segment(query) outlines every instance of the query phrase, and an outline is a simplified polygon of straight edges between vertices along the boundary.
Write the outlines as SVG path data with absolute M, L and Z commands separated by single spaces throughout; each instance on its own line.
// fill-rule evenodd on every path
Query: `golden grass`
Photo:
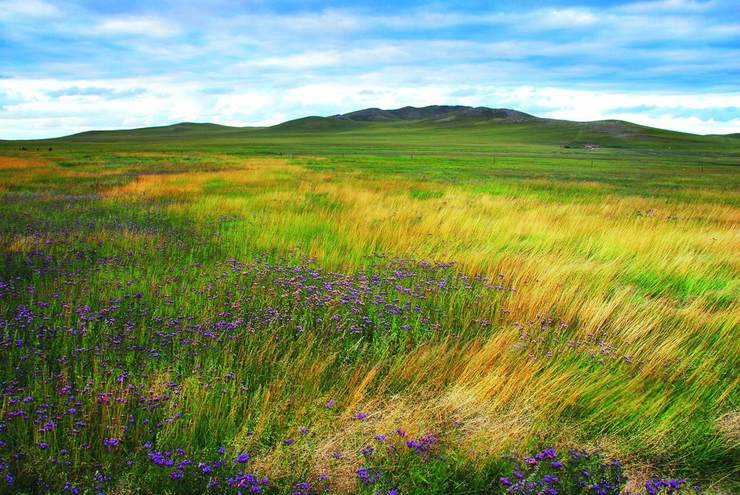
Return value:
M 49 161 L 37 158 L 22 158 L 7 156 L 0 156 L 0 169 L 21 169 L 41 167 L 46 167 L 50 165 Z
M 263 187 L 273 186 L 280 180 L 273 175 L 277 172 L 289 173 L 299 169 L 288 164 L 287 160 L 277 159 L 260 159 L 245 159 L 236 164 L 232 161 L 228 164 L 235 169 L 223 170 L 208 172 L 172 173 L 140 175 L 132 182 L 106 191 L 108 197 L 134 196 L 138 195 L 160 196 L 201 193 L 207 181 L 220 181 L 236 185 L 247 185 Z
M 308 244 L 309 253 L 330 264 L 341 265 L 355 259 L 345 250 L 349 244 L 356 253 L 379 251 L 423 259 L 450 259 L 460 262 L 466 271 L 494 276 L 504 273 L 506 282 L 519 289 L 503 303 L 520 322 L 536 319 L 538 314 L 554 311 L 565 321 L 578 320 L 577 336 L 582 339 L 595 332 L 605 332 L 619 353 L 654 356 L 644 373 L 655 373 L 684 345 L 704 333 L 706 328 L 737 321 L 736 307 L 709 312 L 706 299 L 699 298 L 679 304 L 670 291 L 658 296 L 648 296 L 631 280 L 645 271 L 673 279 L 710 278 L 715 271 L 740 270 L 740 210 L 728 205 L 671 203 L 657 198 L 609 196 L 599 203 L 555 203 L 534 197 L 489 196 L 466 191 L 464 187 L 395 180 L 341 180 L 326 172 L 314 173 L 279 159 L 245 159 L 239 170 L 140 176 L 136 181 L 108 192 L 111 196 L 187 194 L 188 201 L 171 206 L 179 212 L 201 220 L 228 214 L 250 219 L 257 224 L 256 231 L 244 232 L 250 241 L 267 248 L 292 247 L 290 236 L 281 235 L 306 225 L 330 225 L 339 242 L 319 238 Z M 203 191 L 208 182 L 216 180 L 228 186 L 249 186 L 254 197 L 215 197 Z M 322 194 L 340 206 L 336 209 L 300 209 L 306 194 Z M 420 201 L 407 194 L 412 187 L 418 189 L 443 190 L 444 196 Z M 685 331 L 658 340 L 662 322 L 672 320 Z M 242 242 L 238 230 L 229 239 L 237 253 Z

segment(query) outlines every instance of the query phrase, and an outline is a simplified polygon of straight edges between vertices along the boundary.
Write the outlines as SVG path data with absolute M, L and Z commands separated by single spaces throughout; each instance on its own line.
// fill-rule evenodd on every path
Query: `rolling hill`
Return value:
M 647 150 L 666 152 L 687 151 L 708 155 L 718 151 L 730 152 L 738 156 L 738 139 L 733 136 L 704 136 L 653 128 L 618 120 L 580 122 L 542 118 L 512 109 L 462 106 L 434 105 L 423 107 L 404 107 L 390 110 L 371 108 L 330 116 L 309 116 L 266 127 L 234 127 L 215 124 L 186 122 L 165 126 L 123 130 L 89 131 L 60 138 L 21 142 L 5 141 L 3 147 L 35 142 L 40 146 L 59 146 L 65 143 L 80 145 L 106 144 L 145 147 L 157 143 L 169 146 L 249 147 L 264 152 L 303 153 L 319 146 L 340 152 L 365 153 L 404 149 L 420 152 L 443 151 L 477 153 L 497 148 L 523 152 L 551 152 L 557 148 L 583 149 L 600 148 Z
M 67 140 L 86 141 L 100 141 L 124 139 L 155 138 L 177 138 L 196 137 L 204 135 L 218 135 L 242 132 L 242 128 L 209 123 L 200 123 L 185 122 L 170 125 L 120 130 L 93 130 L 67 136 L 59 139 Z

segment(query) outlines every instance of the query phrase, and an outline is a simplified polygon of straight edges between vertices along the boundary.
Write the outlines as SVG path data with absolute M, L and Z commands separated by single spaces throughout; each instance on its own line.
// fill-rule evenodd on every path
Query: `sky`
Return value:
M 0 0 L 0 139 L 52 137 L 88 130 L 145 127 L 186 121 L 263 126 L 309 115 L 331 115 L 368 107 L 395 108 L 408 105 L 455 104 L 516 109 L 544 117 L 578 120 L 621 119 L 652 126 L 701 134 L 740 132 L 740 8 L 737 0 L 670 0 L 569 2 L 434 0 L 345 1 L 107 0 Z

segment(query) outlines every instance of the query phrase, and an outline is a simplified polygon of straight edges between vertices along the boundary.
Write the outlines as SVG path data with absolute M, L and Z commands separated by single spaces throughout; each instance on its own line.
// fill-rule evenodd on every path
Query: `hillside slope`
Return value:
M 435 105 L 424 107 L 405 107 L 389 110 L 370 108 L 327 117 L 311 116 L 288 121 L 269 127 L 232 127 L 215 124 L 186 122 L 173 125 L 125 130 L 90 131 L 55 139 L 19 142 L 3 142 L 2 147 L 43 146 L 59 146 L 65 143 L 122 145 L 144 147 L 159 143 L 169 146 L 247 146 L 262 152 L 279 152 L 300 153 L 317 146 L 335 148 L 340 152 L 369 153 L 385 150 L 447 151 L 479 153 L 487 150 L 508 148 L 513 151 L 528 152 L 534 151 L 551 153 L 555 148 L 588 149 L 608 148 L 668 152 L 689 152 L 707 157 L 717 152 L 739 156 L 738 139 L 732 136 L 704 136 L 653 128 L 618 120 L 579 122 L 541 118 L 514 110 L 477 107 Z
M 233 127 L 210 123 L 200 123 L 185 122 L 164 126 L 117 130 L 98 130 L 88 131 L 64 137 L 58 139 L 80 141 L 109 141 L 135 139 L 189 138 L 193 137 L 227 135 L 240 133 L 243 129 L 238 127 Z

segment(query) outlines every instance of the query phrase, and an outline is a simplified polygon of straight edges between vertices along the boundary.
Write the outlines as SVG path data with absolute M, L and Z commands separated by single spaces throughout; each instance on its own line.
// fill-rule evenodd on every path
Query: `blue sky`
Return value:
M 541 116 L 579 120 L 619 118 L 649 125 L 698 133 L 740 133 L 740 10 L 736 0 L 664 0 L 628 2 L 436 1 L 226 1 L 0 0 L 0 139 L 56 136 L 96 128 L 130 128 L 186 121 L 214 122 L 232 125 L 267 125 L 306 115 L 329 115 L 371 106 L 391 108 L 407 105 L 460 104 L 515 108 Z

